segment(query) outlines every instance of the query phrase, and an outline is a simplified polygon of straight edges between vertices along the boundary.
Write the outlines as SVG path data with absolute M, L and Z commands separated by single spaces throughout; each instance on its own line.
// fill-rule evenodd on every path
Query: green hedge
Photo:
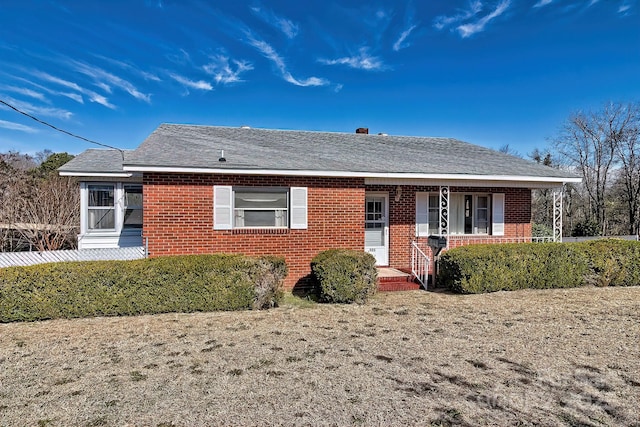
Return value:
M 640 242 L 609 239 L 598 240 L 569 244 L 586 257 L 589 267 L 589 273 L 585 278 L 586 283 L 598 286 L 635 286 L 640 285 Z
M 320 253 L 311 260 L 311 268 L 314 281 L 318 285 L 320 301 L 334 303 L 363 303 L 377 291 L 377 270 L 375 264 L 375 259 L 371 254 L 361 251 L 342 249 L 330 249 Z
M 282 258 L 268 257 L 253 258 L 240 255 L 225 254 L 167 257 L 130 261 L 68 262 L 0 269 L 0 322 L 40 320 L 44 319 L 149 314 L 168 312 L 185 312 L 263 308 L 276 305 L 282 297 L 282 283 L 287 273 L 287 267 Z
M 440 259 L 438 281 L 453 291 L 461 293 L 477 293 L 530 288 L 565 288 L 593 284 L 603 286 L 627 286 L 640 284 L 640 243 L 610 239 L 576 243 L 535 243 L 476 245 L 457 248 L 446 252 Z

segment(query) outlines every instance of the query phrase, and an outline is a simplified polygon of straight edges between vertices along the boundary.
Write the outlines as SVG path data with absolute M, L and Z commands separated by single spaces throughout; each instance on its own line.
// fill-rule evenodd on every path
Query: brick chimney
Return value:
M 367 128 L 357 128 L 355 132 L 357 133 L 355 134 L 367 134 L 369 133 L 369 129 Z

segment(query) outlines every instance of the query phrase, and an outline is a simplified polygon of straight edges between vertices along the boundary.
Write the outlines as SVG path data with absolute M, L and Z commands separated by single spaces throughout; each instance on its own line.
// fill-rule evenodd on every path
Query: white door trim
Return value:
M 365 241 L 365 251 L 371 253 L 376 259 L 376 265 L 381 266 L 389 266 L 389 192 L 365 192 L 365 220 L 363 225 L 366 226 L 367 219 L 366 218 L 366 209 L 367 199 L 370 197 L 379 197 L 384 198 L 384 208 L 383 217 L 384 221 L 383 228 L 383 232 L 384 246 L 367 246 Z M 366 234 L 366 227 L 365 232 Z

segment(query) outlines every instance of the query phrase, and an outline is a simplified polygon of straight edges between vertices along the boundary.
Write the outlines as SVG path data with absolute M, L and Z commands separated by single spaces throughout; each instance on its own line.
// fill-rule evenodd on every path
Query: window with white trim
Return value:
M 88 202 L 87 207 L 88 211 L 87 222 L 87 228 L 90 230 L 115 230 L 115 184 L 91 184 L 87 186 L 88 194 Z
M 109 182 L 92 182 L 88 183 L 82 182 L 81 187 L 81 233 L 93 233 L 97 235 L 111 235 L 123 233 L 130 234 L 139 234 L 143 226 L 143 184 L 135 183 Z
M 489 219 L 490 196 L 486 194 L 473 194 L 451 193 L 449 197 L 450 208 L 449 223 L 449 230 L 450 234 L 490 234 Z
M 504 235 L 504 193 L 489 194 L 481 193 L 449 193 L 449 235 L 492 235 L 499 236 Z M 435 193 L 416 193 L 416 228 L 417 236 L 426 236 L 439 233 L 439 195 Z
M 124 208 L 123 229 L 141 229 L 143 224 L 143 208 L 142 189 L 142 185 L 136 184 L 126 184 L 123 186 L 124 194 Z
M 234 228 L 253 228 L 278 227 L 280 228 L 288 226 L 288 190 L 278 189 L 234 189 L 234 220 L 233 224 Z
M 248 187 L 214 186 L 214 229 L 220 230 L 239 229 L 263 229 L 276 228 L 307 229 L 307 187 Z

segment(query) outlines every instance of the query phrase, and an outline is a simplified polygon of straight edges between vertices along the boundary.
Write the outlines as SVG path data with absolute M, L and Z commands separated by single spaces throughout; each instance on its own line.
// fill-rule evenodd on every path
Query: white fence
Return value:
M 45 263 L 69 261 L 89 261 L 112 260 L 132 260 L 145 258 L 146 254 L 145 247 L 141 246 L 139 247 L 132 247 L 105 249 L 62 250 L 57 251 L 33 252 L 8 252 L 0 253 L 0 268 L 16 266 L 25 266 Z

